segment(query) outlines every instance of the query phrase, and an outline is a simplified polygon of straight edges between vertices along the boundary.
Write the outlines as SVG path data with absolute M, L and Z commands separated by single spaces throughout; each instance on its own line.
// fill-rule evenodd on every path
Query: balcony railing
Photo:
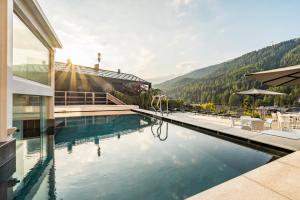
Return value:
M 71 105 L 125 105 L 125 103 L 120 100 L 112 95 L 108 93 L 104 92 L 87 92 L 67 91 L 55 91 L 55 105 L 65 105 L 63 106 Z

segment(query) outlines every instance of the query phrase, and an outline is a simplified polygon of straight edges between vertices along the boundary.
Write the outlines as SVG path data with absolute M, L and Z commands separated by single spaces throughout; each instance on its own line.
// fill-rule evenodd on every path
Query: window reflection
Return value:
M 20 183 L 16 185 L 14 189 L 15 195 L 19 195 L 23 193 L 24 188 L 26 188 L 30 184 L 25 184 L 34 179 L 31 179 L 36 175 L 34 175 L 38 170 L 44 167 L 44 163 L 48 162 L 51 157 L 51 140 L 49 143 L 50 138 L 48 114 L 46 97 L 40 96 L 25 95 L 17 94 L 13 94 L 13 126 L 17 127 L 17 132 L 13 135 L 16 140 L 16 171 L 14 176 Z
M 50 85 L 50 67 L 49 62 L 50 58 L 49 55 L 49 51 L 41 42 L 26 26 L 15 14 L 13 20 L 13 74 L 16 76 L 43 84 Z

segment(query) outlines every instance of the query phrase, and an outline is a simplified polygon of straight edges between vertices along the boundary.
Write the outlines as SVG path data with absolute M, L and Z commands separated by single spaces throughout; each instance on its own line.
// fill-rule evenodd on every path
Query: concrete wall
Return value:
M 12 121 L 12 93 L 11 89 L 12 77 L 12 30 L 13 4 L 13 0 L 0 0 L 0 142 L 3 142 L 7 140 L 7 127 L 11 127 Z

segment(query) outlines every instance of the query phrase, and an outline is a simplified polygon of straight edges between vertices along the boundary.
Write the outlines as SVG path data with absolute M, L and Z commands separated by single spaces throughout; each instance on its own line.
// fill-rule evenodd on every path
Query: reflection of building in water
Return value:
M 45 168 L 52 158 L 53 154 L 53 139 L 49 139 L 53 136 L 53 119 L 51 120 L 49 115 L 48 104 L 45 97 L 27 95 L 15 94 L 13 101 L 13 125 L 18 128 L 18 129 L 14 136 L 16 139 L 16 171 L 13 177 L 18 179 L 21 182 L 15 186 L 14 190 L 15 196 L 21 196 L 28 193 L 31 188 L 29 183 L 35 178 L 36 174 L 38 174 Z
M 94 140 L 94 142 L 97 147 L 97 154 L 99 158 L 101 155 L 101 150 L 100 143 L 100 139 L 97 137 L 95 137 Z
M 115 137 L 120 138 L 124 134 L 133 133 L 131 132 L 137 131 L 144 127 L 148 126 L 152 123 L 149 118 L 145 118 L 145 123 L 141 124 L 140 121 L 145 117 L 138 115 L 122 115 L 120 116 L 87 116 L 83 117 L 63 118 L 56 119 L 56 126 L 57 124 L 56 133 L 56 138 L 55 142 L 56 144 L 56 148 L 63 148 L 67 147 L 68 152 L 71 154 L 73 146 L 79 144 L 89 142 L 93 142 L 100 147 L 100 140 L 106 138 Z
M 99 144 L 98 143 L 97 154 L 99 158 L 101 155 L 101 149 Z
M 32 199 L 39 187 L 42 187 L 42 183 L 46 175 L 50 173 L 51 168 L 53 167 L 54 141 L 54 135 L 47 135 L 47 141 L 48 145 L 46 151 L 46 155 L 43 157 L 37 157 L 42 155 L 39 150 L 35 149 L 33 154 L 26 154 L 29 152 L 24 151 L 22 152 L 25 159 L 21 162 L 17 163 L 17 169 L 14 177 L 21 181 L 16 185 L 14 191 L 14 195 L 19 199 Z M 27 141 L 24 141 L 24 146 L 28 146 Z M 18 150 L 21 151 L 22 148 Z M 20 174 L 20 172 L 23 173 L 24 174 Z M 41 147 L 36 147 L 39 148 Z

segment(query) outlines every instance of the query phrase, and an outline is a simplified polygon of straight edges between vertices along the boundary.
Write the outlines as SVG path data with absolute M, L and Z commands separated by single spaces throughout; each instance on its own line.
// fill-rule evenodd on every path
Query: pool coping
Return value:
M 225 126 L 212 124 L 207 122 L 198 123 L 190 119 L 189 123 L 182 119 L 175 119 L 169 116 L 164 116 L 158 115 L 153 112 L 141 109 L 134 109 L 133 111 L 139 113 L 184 125 L 190 125 L 198 127 L 202 130 L 209 130 L 219 134 L 227 136 L 252 143 L 257 143 L 255 144 L 276 148 L 290 152 L 289 154 L 253 170 L 199 193 L 187 198 L 187 200 L 251 200 L 255 199 L 268 200 L 296 200 L 300 199 L 300 153 L 299 148 L 296 144 L 289 145 L 289 142 L 293 142 L 293 140 L 284 138 L 279 138 L 273 139 L 277 136 L 271 136 L 259 133 L 252 135 L 250 134 L 254 132 L 238 129 L 236 132 L 232 133 L 233 129 Z

